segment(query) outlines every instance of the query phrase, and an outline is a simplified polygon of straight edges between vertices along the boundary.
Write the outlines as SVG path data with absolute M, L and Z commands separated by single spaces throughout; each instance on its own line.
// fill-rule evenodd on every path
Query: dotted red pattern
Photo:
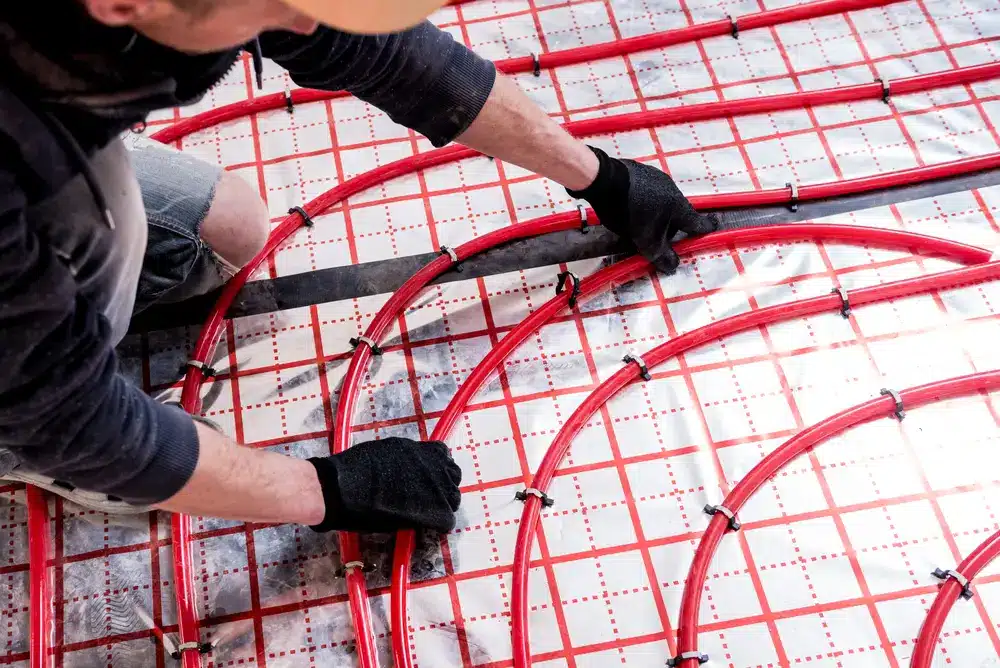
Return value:
M 763 328 L 684 355 L 607 404 L 579 436 L 550 493 L 559 504 L 546 512 L 532 564 L 533 649 L 538 666 L 660 665 L 671 653 L 682 580 L 705 519 L 700 506 L 717 500 L 757 460 L 804 426 L 877 391 L 879 387 L 995 367 L 998 288 L 987 285 L 858 309 L 850 322 L 833 315 Z M 973 466 L 934 466 L 937 457 L 974 460 L 996 446 L 998 413 L 994 396 L 914 412 L 906 425 L 878 425 L 819 449 L 782 473 L 746 513 L 744 531 L 725 544 L 705 585 L 704 651 L 733 666 L 838 665 L 869 659 L 873 665 L 905 666 L 919 622 L 935 591 L 927 566 L 951 566 L 996 525 L 997 480 Z M 408 634 L 419 665 L 509 666 L 509 564 L 521 506 L 513 501 L 564 418 L 632 350 L 641 352 L 684 330 L 770 303 L 938 270 L 943 262 L 883 251 L 809 243 L 726 251 L 687 260 L 675 278 L 646 277 L 561 315 L 517 351 L 470 406 L 450 444 L 465 473 L 463 522 L 458 531 L 417 551 Z M 740 35 L 517 79 L 556 119 L 569 120 L 707 100 L 805 90 L 969 65 L 996 59 L 1000 22 L 989 3 L 919 0 Z M 848 178 L 998 150 L 996 86 L 988 83 L 895 99 L 663 128 L 594 139 L 606 149 L 668 169 L 689 194 Z M 205 666 L 326 666 L 351 659 L 351 631 L 335 540 L 297 527 L 234 524 L 197 517 L 193 527 L 199 612 L 205 639 L 218 643 Z M 323 453 L 351 337 L 360 334 L 385 297 L 371 297 L 230 322 L 213 366 L 225 370 L 203 389 L 206 413 L 243 443 L 301 456 Z M 509 165 L 478 159 L 385 184 L 334 208 L 277 253 L 265 271 L 273 276 L 426 251 L 574 205 L 559 187 Z M 57 501 L 53 521 L 57 665 L 169 666 L 173 661 L 151 637 L 175 632 L 168 521 L 155 516 L 127 529 L 69 512 Z M 456 388 L 489 347 L 553 293 L 557 271 L 592 272 L 594 262 L 434 286 L 398 320 L 362 389 L 356 430 L 358 440 L 396 434 L 425 437 Z M 223 165 L 257 185 L 275 217 L 348 177 L 430 146 L 356 100 L 335 100 L 246 119 L 187 138 L 177 147 Z M 482 1 L 443 10 L 439 24 L 489 57 L 499 58 L 599 42 L 774 7 L 773 2 Z M 841 222 L 899 227 L 980 244 L 997 243 L 1000 190 L 984 189 L 842 216 Z M 26 665 L 26 529 L 17 487 L 6 487 L 0 530 L 8 540 L 7 599 L 0 598 L 8 641 L 0 664 Z M 998 652 L 996 572 L 980 579 L 980 596 L 952 617 L 940 651 L 955 664 Z M 137 375 L 150 391 L 170 391 L 195 332 L 154 333 L 137 340 Z M 248 62 L 198 105 L 155 118 L 150 127 L 256 94 Z M 388 648 L 385 614 L 388 584 L 380 567 L 369 576 L 381 646 Z M 285 89 L 285 75 L 269 66 L 263 94 Z M 944 430 L 958 421 L 974 426 L 973 436 L 956 439 Z M 371 554 L 389 554 L 373 537 Z

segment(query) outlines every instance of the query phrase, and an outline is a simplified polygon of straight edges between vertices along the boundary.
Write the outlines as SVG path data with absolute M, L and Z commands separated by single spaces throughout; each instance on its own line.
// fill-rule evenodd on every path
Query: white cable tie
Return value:
M 704 512 L 709 515 L 713 516 L 718 513 L 726 517 L 729 521 L 730 528 L 734 531 L 739 531 L 742 525 L 735 513 L 727 507 L 720 504 L 721 505 L 706 505 L 704 508 Z
M 626 364 L 635 363 L 638 367 L 640 371 L 640 375 L 646 382 L 651 381 L 651 376 L 649 373 L 648 368 L 642 357 L 634 353 L 629 353 L 623 357 L 623 360 Z
M 787 182 L 785 187 L 790 189 L 789 209 L 793 212 L 797 212 L 799 203 L 799 190 L 797 182 Z
M 672 668 L 687 660 L 696 660 L 700 664 L 704 664 L 709 661 L 709 657 L 706 655 L 698 651 L 689 651 L 680 654 L 677 656 L 667 660 L 667 666 Z
M 355 569 L 359 569 L 364 570 L 366 564 L 362 561 L 352 561 L 344 564 L 343 568 L 346 573 L 348 573 Z
M 448 255 L 451 259 L 453 263 L 457 264 L 460 261 L 456 251 L 452 248 L 447 246 L 441 246 L 440 251 L 444 254 Z
M 890 104 L 891 94 L 891 82 L 889 78 L 878 77 L 875 81 L 881 84 L 882 88 L 882 101 L 886 104 Z
M 931 574 L 935 577 L 941 580 L 954 579 L 962 588 L 961 597 L 966 600 L 973 598 L 974 594 L 971 587 L 971 581 L 961 573 L 956 570 L 947 570 L 937 569 Z
M 883 388 L 879 391 L 881 396 L 890 396 L 895 403 L 893 415 L 900 421 L 904 419 L 906 414 L 903 400 L 899 393 L 895 390 L 888 388 Z
M 204 378 L 212 378 L 217 375 L 218 371 L 206 363 L 195 359 L 190 359 L 184 365 L 201 371 Z
M 362 344 L 367 345 L 371 350 L 373 355 L 382 355 L 382 350 L 374 340 L 364 335 L 360 335 L 351 339 L 350 338 L 350 343 L 356 347 Z
M 522 501 L 526 501 L 528 496 L 536 496 L 542 503 L 543 507 L 550 507 L 554 505 L 554 500 L 549 497 L 543 492 L 535 488 L 525 488 L 524 490 L 520 491 L 515 494 L 515 499 Z

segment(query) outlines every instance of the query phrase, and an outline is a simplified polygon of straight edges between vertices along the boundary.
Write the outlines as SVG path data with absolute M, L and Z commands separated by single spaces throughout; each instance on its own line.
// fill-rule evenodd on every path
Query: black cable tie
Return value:
M 186 651 L 196 651 L 200 654 L 207 654 L 213 650 L 213 645 L 208 642 L 203 643 L 193 642 L 181 643 L 175 651 L 171 652 L 170 656 L 175 660 L 180 660 L 182 657 L 182 653 Z
M 894 415 L 900 422 L 904 419 L 906 415 L 902 398 L 898 392 L 892 389 L 884 388 L 880 390 L 880 395 L 892 397 L 895 403 Z
M 891 84 L 890 79 L 886 78 L 879 77 L 874 80 L 882 85 L 882 101 L 886 104 L 890 104 L 891 94 Z
M 587 208 L 584 204 L 579 204 L 577 208 L 579 212 L 581 226 L 580 231 L 584 234 L 588 234 L 590 230 L 589 229 L 589 222 L 588 217 Z
M 217 377 L 218 373 L 217 370 L 205 363 L 197 360 L 192 359 L 188 361 L 181 366 L 181 373 L 185 375 L 187 368 L 192 368 L 200 370 L 203 378 L 210 379 Z
M 134 134 L 140 134 L 144 133 L 147 128 L 147 124 L 145 120 L 143 120 L 135 124 L 130 127 L 130 131 Z
M 570 271 L 566 271 L 558 274 L 558 281 L 556 287 L 556 295 L 561 294 L 565 288 L 568 280 L 572 278 L 572 286 L 568 304 L 570 308 L 575 308 L 580 292 L 580 280 L 576 274 Z
M 453 263 L 453 267 L 455 271 L 461 273 L 464 268 L 454 248 L 442 245 L 439 250 L 441 254 L 449 256 Z
M 739 29 L 738 20 L 731 15 L 727 15 L 728 20 L 729 19 L 731 27 L 731 34 L 734 39 L 739 39 Z
M 373 340 L 366 336 L 362 335 L 360 336 L 349 339 L 350 344 L 356 348 L 362 344 L 368 345 L 371 350 L 372 355 L 377 356 L 383 355 L 383 349 Z
M 699 664 L 706 664 L 709 660 L 709 656 L 698 651 L 690 651 L 679 654 L 675 657 L 668 659 L 666 665 L 671 668 L 678 666 L 684 661 L 689 660 L 697 660 Z
M 541 73 L 541 65 L 539 55 L 535 53 L 530 53 L 533 61 L 533 74 L 536 78 L 540 77 Z
M 940 580 L 945 581 L 952 578 L 962 586 L 961 598 L 965 600 L 969 600 L 973 598 L 975 594 L 971 586 L 971 581 L 962 574 L 955 570 L 944 570 L 939 568 L 934 570 L 932 575 Z
M 789 209 L 793 212 L 797 212 L 799 203 L 799 191 L 797 183 L 793 182 L 787 182 L 785 185 L 790 191 Z
M 555 502 L 543 492 L 534 488 L 527 488 L 515 493 L 515 499 L 519 501 L 526 502 L 529 496 L 535 496 L 541 500 L 543 507 L 552 507 Z
M 287 87 L 284 90 L 284 98 L 286 110 L 289 114 L 294 114 L 294 102 L 290 91 Z
M 841 302 L 841 308 L 840 313 L 845 319 L 849 319 L 852 313 L 852 309 L 850 303 L 848 293 L 841 287 L 834 287 L 830 293 L 839 295 Z
M 635 363 L 639 368 L 641 377 L 647 382 L 652 380 L 651 376 L 645 363 L 639 355 L 629 353 L 623 357 L 623 362 L 628 363 Z
M 305 210 L 302 206 L 294 206 L 288 210 L 288 214 L 298 213 L 303 221 L 303 225 L 308 228 L 312 228 L 315 224 L 313 220 Z
M 722 505 L 709 505 L 704 506 L 704 512 L 710 516 L 714 516 L 717 514 L 723 514 L 729 521 L 729 526 L 732 531 L 739 531 L 742 526 L 741 522 L 733 511 Z

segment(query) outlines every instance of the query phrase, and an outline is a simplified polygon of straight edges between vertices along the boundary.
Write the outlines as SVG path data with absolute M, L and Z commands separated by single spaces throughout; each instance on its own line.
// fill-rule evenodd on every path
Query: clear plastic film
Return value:
M 998 285 L 990 283 L 858 308 L 849 321 L 836 312 L 761 328 L 708 344 L 652 370 L 654 379 L 622 391 L 580 432 L 549 493 L 557 503 L 544 511 L 530 575 L 532 650 L 538 666 L 662 665 L 672 652 L 682 585 L 698 536 L 710 519 L 702 512 L 767 453 L 802 427 L 891 388 L 997 367 Z M 972 397 L 914 410 L 902 424 L 888 419 L 845 433 L 794 464 L 749 502 L 740 539 L 724 541 L 703 593 L 701 650 L 735 666 L 795 664 L 906 665 L 917 630 L 937 587 L 931 570 L 952 567 L 996 526 L 997 480 L 989 466 L 998 436 L 996 397 Z M 413 562 L 408 636 L 417 665 L 477 665 L 510 660 L 510 567 L 522 503 L 516 500 L 561 424 L 594 386 L 622 367 L 623 358 L 715 320 L 768 305 L 935 272 L 955 265 L 898 251 L 806 242 L 707 253 L 686 260 L 675 277 L 641 277 L 565 312 L 519 347 L 478 394 L 448 441 L 463 471 L 465 492 L 457 530 L 442 539 L 421 535 Z M 902 3 L 604 61 L 517 78 L 532 97 L 567 120 L 671 105 L 871 82 L 993 60 L 999 20 L 984 2 L 949 3 L 942 1 Z M 640 158 L 670 171 L 688 195 L 824 182 L 996 152 L 996 85 L 993 81 L 911 96 L 626 133 L 592 140 L 611 154 Z M 215 644 L 203 664 L 357 665 L 338 542 L 298 526 L 260 527 L 193 518 L 192 543 L 202 641 Z M 202 387 L 202 412 L 242 442 L 298 456 L 327 453 L 329 422 L 353 346 L 389 294 L 239 319 L 229 325 L 212 359 L 221 376 Z M 381 185 L 320 216 L 278 251 L 261 278 L 427 252 L 575 205 L 558 185 L 479 157 Z M 366 370 L 355 415 L 354 441 L 397 435 L 423 438 L 473 367 L 518 322 L 553 296 L 559 271 L 587 277 L 608 261 L 595 260 L 443 284 L 427 289 L 378 343 L 386 349 Z M 165 644 L 134 635 L 176 624 L 166 517 L 123 528 L 69 512 L 53 525 L 62 535 L 56 610 L 67 665 L 154 665 Z M 264 185 L 273 217 L 348 177 L 428 147 L 355 99 L 273 112 L 195 134 L 180 146 Z M 616 3 L 535 8 L 504 2 L 445 9 L 439 20 L 491 58 L 541 51 L 539 29 L 550 49 L 638 34 L 687 21 L 713 20 L 759 7 Z M 996 248 L 998 189 L 984 188 L 837 216 L 832 222 L 904 229 Z M 946 624 L 943 650 L 955 665 L 975 665 L 995 656 L 996 570 L 987 570 L 977 581 L 977 603 L 957 606 Z M 126 366 L 149 391 L 169 393 L 197 333 L 173 331 L 130 340 Z M 381 663 L 389 666 L 390 537 L 372 536 L 362 542 Z M 217 106 L 247 94 L 244 85 L 223 85 L 204 104 Z M 269 65 L 267 87 L 284 89 L 284 75 Z M 22 570 L 7 581 L 12 592 L 27 592 Z M 12 657 L 24 654 L 24 641 L 7 647 Z

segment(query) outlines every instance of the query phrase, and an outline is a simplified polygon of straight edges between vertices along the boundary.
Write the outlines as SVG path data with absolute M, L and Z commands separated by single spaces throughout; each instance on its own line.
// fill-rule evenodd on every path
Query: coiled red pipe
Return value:
M 538 57 L 538 68 L 553 68 L 676 45 L 710 37 L 729 34 L 733 28 L 728 18 L 696 25 L 594 45 L 579 47 L 543 54 Z M 288 101 L 285 93 L 276 93 L 219 107 L 177 122 L 153 134 L 151 138 L 164 143 L 170 143 L 196 132 L 218 124 L 273 109 L 286 108 Z M 901 0 L 818 0 L 809 3 L 744 15 L 735 19 L 741 31 L 891 4 Z M 324 91 L 309 89 L 298 89 L 288 92 L 292 105 L 349 96 L 346 91 Z M 497 70 L 509 74 L 532 72 L 536 65 L 532 55 L 496 61 Z
M 732 246 L 804 239 L 819 241 L 837 241 L 852 244 L 870 244 L 881 247 L 904 248 L 915 252 L 951 258 L 959 262 L 972 264 L 987 261 L 990 256 L 987 250 L 934 237 L 906 232 L 866 227 L 822 224 L 790 224 L 726 231 L 682 241 L 675 247 L 678 253 L 688 255 Z M 521 344 L 568 305 L 572 290 L 565 290 L 534 311 L 506 335 L 473 370 L 438 419 L 431 440 L 446 441 L 466 407 L 491 374 Z M 412 668 L 413 660 L 409 650 L 407 612 L 407 590 L 410 562 L 415 545 L 415 534 L 412 530 L 397 533 L 393 564 L 391 598 L 392 639 L 395 664 L 398 668 Z M 650 264 L 643 257 L 633 257 L 601 270 L 580 282 L 577 304 L 613 286 L 630 281 L 650 270 Z
M 945 621 L 952 608 L 963 593 L 964 588 L 955 578 L 949 578 L 942 585 L 928 612 L 917 639 L 915 650 L 910 663 L 910 668 L 930 668 L 938 638 L 939 638 Z M 989 537 L 967 556 L 955 570 L 971 582 L 987 566 L 1000 556 L 1000 530 Z
M 760 326 L 843 308 L 838 294 L 828 294 L 732 316 L 680 335 L 642 355 L 642 359 L 650 369 L 669 359 L 710 341 Z M 814 443 L 866 418 L 881 414 L 887 404 L 887 398 L 880 398 L 839 415 L 798 435 L 767 458 L 742 480 L 722 505 L 736 513 L 750 494 L 797 454 Z M 527 594 L 530 553 L 539 522 L 542 503 L 537 496 L 527 496 L 516 541 L 513 571 L 512 610 L 514 665 L 519 668 L 530 667 Z M 617 392 L 641 376 L 635 364 L 626 364 L 591 393 L 570 416 L 547 451 L 530 485 L 534 489 L 546 492 L 573 439 L 591 417 Z M 849 292 L 852 307 L 974 282 L 1000 278 L 1000 262 L 987 262 L 979 265 L 865 288 Z M 726 517 L 716 513 L 699 546 L 687 583 L 699 583 L 698 594 L 713 553 L 729 523 Z M 699 595 L 691 596 L 686 588 L 681 608 L 678 653 L 696 652 Z M 943 388 L 966 392 L 1000 383 L 1000 370 L 957 385 Z M 931 389 L 910 390 L 905 402 L 916 404 L 926 402 L 940 387 L 932 384 Z M 693 659 L 680 662 L 681 668 L 693 668 L 699 661 Z
M 51 613 L 52 597 L 48 567 L 48 562 L 50 550 L 48 506 L 44 491 L 29 484 L 26 488 L 29 543 L 29 564 L 30 568 L 29 599 L 29 668 L 52 668 L 51 642 L 53 629 Z
M 754 113 L 789 108 L 789 98 L 808 99 L 810 104 L 821 104 L 823 97 L 796 98 L 795 94 L 683 107 L 674 109 L 566 123 L 567 130 L 577 136 L 647 128 L 657 124 L 689 122 L 734 113 Z M 1000 165 L 1000 153 L 835 183 L 804 186 L 799 190 L 799 200 L 831 197 L 897 186 L 989 169 Z M 477 155 L 472 149 L 452 146 L 399 160 L 346 181 L 303 206 L 309 216 L 316 216 L 343 199 L 397 176 Z M 299 214 L 291 214 L 273 231 L 261 252 L 225 286 L 201 332 L 193 354 L 193 360 L 206 361 L 211 355 L 221 330 L 224 314 L 249 277 L 277 247 L 303 223 Z M 182 642 L 197 642 L 199 637 L 190 560 L 188 523 L 185 517 L 173 515 L 172 522 L 174 562 L 178 608 L 178 624 Z M 357 633 L 359 657 L 364 661 L 377 656 L 366 605 L 363 573 L 352 568 L 346 580 L 357 627 L 366 631 Z M 333 449 L 336 453 L 349 442 L 349 423 L 361 367 L 370 351 L 362 345 L 352 360 L 337 413 Z M 959 69 L 934 76 L 925 75 L 896 82 L 897 90 L 912 91 L 935 87 L 940 80 L 947 86 L 999 76 L 1000 63 Z M 720 208 L 785 203 L 792 199 L 788 190 L 775 190 L 695 197 L 691 201 L 699 208 Z M 201 370 L 189 366 L 183 385 L 181 405 L 191 413 L 200 409 L 198 392 L 203 381 Z M 342 556 L 345 562 L 361 561 L 356 538 L 342 539 Z M 573 214 L 545 219 L 546 232 L 575 226 Z M 876 84 L 851 87 L 855 99 L 881 96 L 881 86 Z M 418 273 L 424 278 L 447 268 L 447 260 L 439 259 L 435 269 L 425 268 Z M 196 668 L 199 664 L 195 652 L 185 652 L 183 668 Z M 506 232 L 499 236 L 487 235 L 471 243 L 502 243 Z M 519 229 L 505 240 L 543 233 Z M 835 102 L 845 98 L 836 90 L 818 92 L 832 95 Z M 378 663 L 361 663 L 367 668 Z M 365 358 L 355 367 L 359 355 Z M 816 93 L 799 94 L 812 97 Z
M 882 396 L 838 413 L 796 435 L 765 458 L 746 475 L 727 496 L 722 505 L 737 514 L 752 494 L 800 454 L 849 428 L 876 418 L 894 415 L 896 403 L 891 396 Z M 679 621 L 678 653 L 697 652 L 698 618 L 702 588 L 712 558 L 729 526 L 727 517 L 717 513 L 710 522 L 697 548 L 685 585 Z M 943 399 L 1000 387 L 1000 369 L 928 384 L 898 392 L 907 409 Z M 967 563 L 977 569 L 960 567 L 962 572 L 977 573 L 1000 551 L 1000 537 L 995 536 L 971 556 Z M 950 602 L 943 602 L 940 593 L 935 605 L 942 601 L 937 610 L 932 606 L 933 619 L 929 616 L 930 626 L 925 626 L 927 633 L 936 639 L 945 615 L 953 603 L 951 581 L 942 586 L 942 592 Z M 996 278 L 999 274 L 989 271 L 1000 263 L 992 262 L 979 267 L 923 277 L 939 284 L 926 289 L 950 287 L 955 283 L 937 281 L 932 279 L 947 279 L 946 274 L 987 270 L 974 281 Z M 928 666 L 934 645 L 925 641 L 926 662 L 911 664 Z M 679 663 L 680 668 L 692 668 L 698 665 L 698 660 L 686 660 Z M 865 297 L 857 303 L 867 303 L 874 300 Z M 861 291 L 852 294 L 852 302 Z M 919 642 L 916 657 L 921 651 Z

